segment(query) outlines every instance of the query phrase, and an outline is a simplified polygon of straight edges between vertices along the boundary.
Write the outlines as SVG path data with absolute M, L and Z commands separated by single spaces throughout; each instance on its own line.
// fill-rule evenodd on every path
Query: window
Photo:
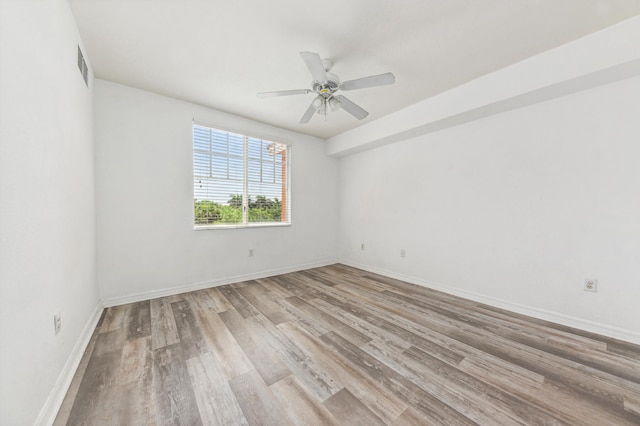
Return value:
M 196 229 L 227 227 L 240 227 L 290 224 L 290 199 L 289 190 L 290 146 L 285 144 L 211 128 L 203 125 L 193 124 L 194 197 L 194 225 Z

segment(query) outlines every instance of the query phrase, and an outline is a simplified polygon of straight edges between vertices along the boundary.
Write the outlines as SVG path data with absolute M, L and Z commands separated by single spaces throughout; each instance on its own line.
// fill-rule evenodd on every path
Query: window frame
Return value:
M 291 170 L 292 144 L 288 141 L 281 138 L 242 131 L 201 121 L 194 119 L 192 123 L 191 132 L 192 174 L 193 179 L 192 186 L 192 200 L 196 201 L 195 180 L 197 179 L 194 159 L 196 152 L 194 141 L 194 126 L 204 127 L 215 131 L 242 136 L 243 142 L 243 150 L 242 197 L 243 201 L 242 212 L 242 223 L 200 224 L 196 224 L 195 210 L 192 204 L 192 222 L 194 231 L 208 230 L 240 229 L 274 227 L 288 227 L 292 226 L 291 201 Z M 274 166 L 278 163 L 286 167 L 286 189 L 280 202 L 284 204 L 286 217 L 286 221 L 278 222 L 249 222 L 249 203 L 251 194 L 249 190 L 249 162 L 256 159 L 250 158 L 249 151 L 249 139 L 258 140 L 264 142 L 282 145 L 286 147 L 285 162 L 274 161 Z

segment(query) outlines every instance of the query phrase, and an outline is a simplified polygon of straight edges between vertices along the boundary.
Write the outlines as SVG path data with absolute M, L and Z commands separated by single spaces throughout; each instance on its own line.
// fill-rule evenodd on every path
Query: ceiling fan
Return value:
M 326 116 L 328 108 L 336 112 L 340 107 L 360 121 L 370 114 L 359 106 L 344 96 L 335 94 L 340 90 L 346 91 L 379 86 L 393 84 L 396 77 L 391 73 L 387 73 L 365 77 L 347 81 L 341 83 L 339 77 L 330 71 L 334 63 L 327 59 L 322 60 L 317 52 L 301 52 L 300 54 L 313 78 L 311 89 L 302 89 L 265 92 L 260 92 L 256 95 L 262 98 L 313 93 L 317 94 L 299 122 L 299 124 L 305 124 L 309 122 L 314 113 Z

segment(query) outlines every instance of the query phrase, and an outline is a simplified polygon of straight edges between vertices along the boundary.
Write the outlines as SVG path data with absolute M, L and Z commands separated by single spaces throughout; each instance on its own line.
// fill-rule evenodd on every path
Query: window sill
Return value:
M 273 227 L 290 227 L 292 223 L 256 223 L 247 225 L 241 224 L 239 225 L 235 224 L 227 225 L 195 225 L 194 228 L 195 231 L 210 230 L 217 230 L 240 229 L 262 228 Z

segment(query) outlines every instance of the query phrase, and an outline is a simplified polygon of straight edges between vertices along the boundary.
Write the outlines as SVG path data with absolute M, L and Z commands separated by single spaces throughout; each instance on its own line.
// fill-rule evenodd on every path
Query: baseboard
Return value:
M 106 307 L 110 307 L 174 295 L 233 283 L 264 278 L 287 273 L 313 268 L 325 266 L 337 263 L 337 259 L 328 259 L 324 261 L 302 264 L 248 274 L 226 277 L 221 279 L 211 280 L 145 292 L 137 293 L 120 297 L 106 298 L 102 299 L 102 304 Z
M 421 286 L 485 304 L 517 313 L 567 326 L 636 344 L 640 344 L 640 333 L 634 331 L 611 326 L 555 312 L 523 305 L 458 289 L 450 286 L 382 269 L 369 265 L 340 259 L 339 263 Z
M 53 424 L 78 367 L 104 309 L 101 303 L 98 303 L 84 327 L 71 352 L 54 386 L 49 395 L 34 424 L 37 425 L 51 425 Z

